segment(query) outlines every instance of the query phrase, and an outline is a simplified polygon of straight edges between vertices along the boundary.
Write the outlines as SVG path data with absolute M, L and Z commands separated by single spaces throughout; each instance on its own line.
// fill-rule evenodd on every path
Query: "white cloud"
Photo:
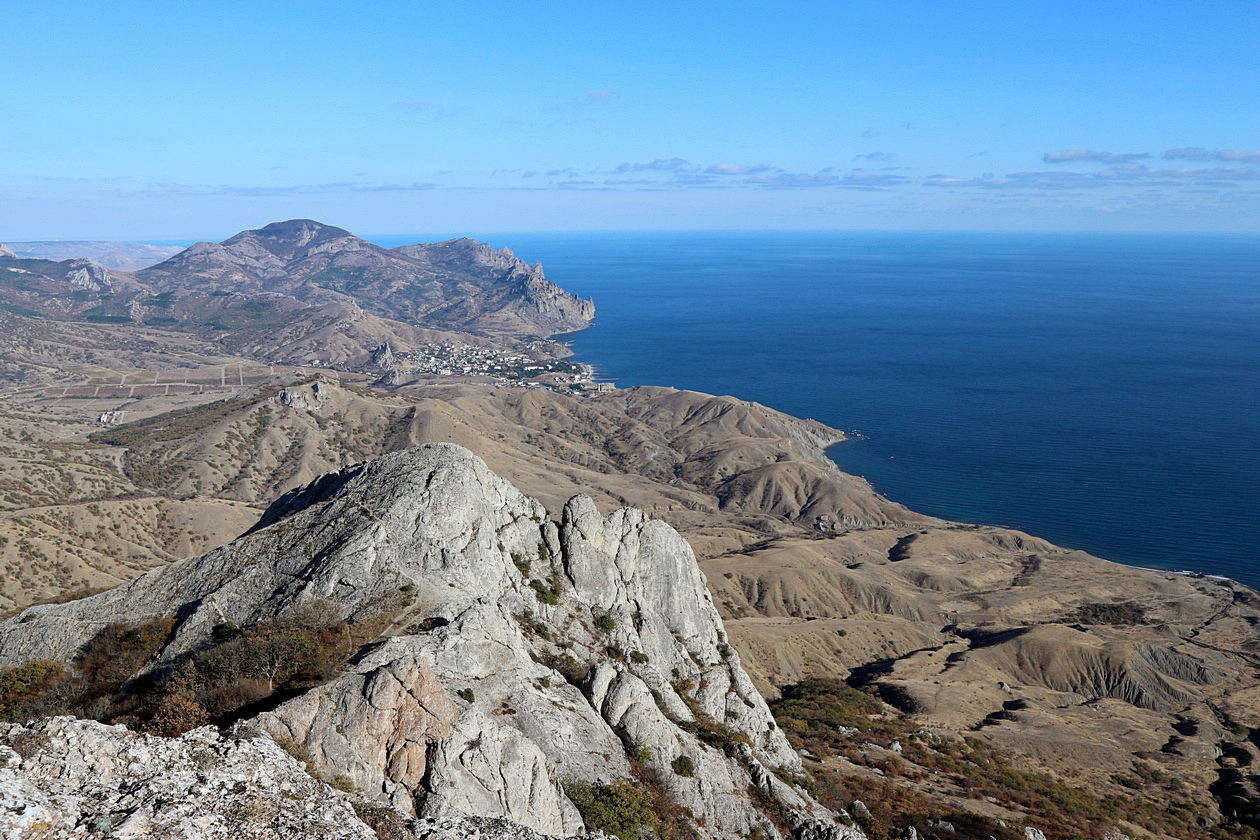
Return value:
M 1042 157 L 1043 162 L 1048 163 L 1081 162 L 1090 162 L 1108 164 L 1116 164 L 1148 158 L 1149 153 L 1118 153 L 1100 152 L 1087 149 L 1072 149 L 1045 153 Z

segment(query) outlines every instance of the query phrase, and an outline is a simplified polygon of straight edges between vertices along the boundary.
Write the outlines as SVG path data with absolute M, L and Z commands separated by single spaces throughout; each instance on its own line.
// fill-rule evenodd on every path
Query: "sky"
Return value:
M 387 2 L 75 2 L 8 0 L 0 59 L 0 242 L 51 239 L 218 239 L 283 218 L 311 217 L 364 235 L 413 232 L 704 229 L 884 229 L 1260 231 L 1260 3 L 1255 0 L 1036 2 L 781 0 L 774 2 Z

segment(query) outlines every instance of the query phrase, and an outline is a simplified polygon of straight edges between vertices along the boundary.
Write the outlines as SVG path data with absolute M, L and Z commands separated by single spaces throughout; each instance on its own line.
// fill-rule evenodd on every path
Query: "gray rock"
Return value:
M 57 716 L 26 725 L 0 724 L 0 837 L 44 838 L 97 837 L 184 840 L 295 840 L 318 837 L 333 840 L 375 840 L 376 834 L 358 818 L 347 797 L 310 777 L 301 766 L 267 737 L 225 738 L 208 726 L 175 739 L 163 739 L 93 722 Z
M 388 639 L 359 656 L 334 680 L 253 719 L 248 724 L 303 746 L 325 776 L 347 775 L 366 795 L 417 817 L 501 817 L 543 833 L 561 835 L 583 831 L 582 818 L 565 793 L 566 782 L 605 783 L 632 776 L 638 763 L 660 779 L 664 792 L 718 839 L 779 831 L 748 797 L 750 784 L 784 805 L 795 834 L 804 840 L 837 840 L 864 836 L 772 773 L 771 767 L 800 773 L 801 765 L 731 649 L 689 545 L 670 527 L 630 508 L 603 516 L 585 496 L 571 499 L 558 522 L 465 450 L 450 444 L 432 444 L 378 458 L 324 478 L 277 501 L 252 531 L 220 549 L 149 572 L 117 589 L 76 602 L 33 607 L 0 625 L 0 665 L 43 659 L 66 660 L 100 628 L 121 618 L 133 621 L 179 616 L 181 622 L 151 668 L 203 645 L 220 622 L 244 625 L 316 609 L 336 620 L 385 614 L 394 621 Z M 684 755 L 693 762 L 690 776 L 673 772 L 673 763 Z

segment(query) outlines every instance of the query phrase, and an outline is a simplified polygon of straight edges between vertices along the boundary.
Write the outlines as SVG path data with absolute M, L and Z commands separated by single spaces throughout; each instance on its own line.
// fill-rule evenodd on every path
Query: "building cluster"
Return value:
M 575 385 L 591 381 L 591 371 L 588 366 L 559 359 L 539 359 L 520 353 L 505 352 L 491 348 L 462 344 L 445 343 L 427 345 L 412 353 L 399 353 L 398 359 L 402 367 L 415 373 L 439 376 L 489 376 L 503 381 L 520 382 L 546 377 L 549 383 Z

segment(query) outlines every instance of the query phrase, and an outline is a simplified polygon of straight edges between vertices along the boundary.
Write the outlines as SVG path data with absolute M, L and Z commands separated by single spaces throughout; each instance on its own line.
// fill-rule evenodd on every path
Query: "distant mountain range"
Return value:
M 510 253 L 468 239 L 384 249 L 339 228 L 308 220 L 290 220 L 243 232 L 221 243 L 199 243 L 137 273 L 112 270 L 85 258 L 56 261 L 28 256 L 34 251 L 0 250 L 0 309 L 20 318 L 144 327 L 191 334 L 229 353 L 268 362 L 316 363 L 353 370 L 371 367 L 373 351 L 386 343 L 398 351 L 465 333 L 491 343 L 547 336 L 586 328 L 594 317 L 594 304 L 570 294 L 546 279 L 540 265 L 528 265 Z M 21 333 L 20 325 L 5 334 Z
M 119 271 L 136 271 L 158 263 L 183 250 L 181 246 L 164 246 L 125 242 L 66 240 L 14 242 L 7 245 L 16 257 L 59 261 L 71 259 L 89 259 L 104 268 Z

